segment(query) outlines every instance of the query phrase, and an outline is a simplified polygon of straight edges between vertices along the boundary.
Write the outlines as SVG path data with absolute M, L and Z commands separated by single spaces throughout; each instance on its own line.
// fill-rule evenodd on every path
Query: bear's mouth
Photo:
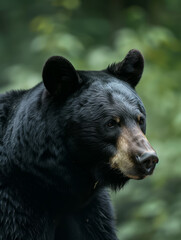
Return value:
M 150 171 L 146 171 L 142 168 L 137 167 L 130 169 L 127 169 L 127 172 L 124 168 L 124 172 L 123 170 L 122 172 L 125 177 L 131 178 L 129 179 L 141 180 L 153 174 L 155 168 L 154 166 L 151 170 L 150 168 Z
M 124 173 L 125 177 L 128 177 L 129 179 L 140 180 L 141 180 L 147 177 L 149 175 L 128 175 L 130 174 L 126 175 Z

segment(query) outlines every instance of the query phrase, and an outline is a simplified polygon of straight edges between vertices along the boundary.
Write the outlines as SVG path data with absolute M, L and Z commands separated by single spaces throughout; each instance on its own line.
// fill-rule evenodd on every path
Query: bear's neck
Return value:
M 46 210 L 50 211 L 54 215 L 58 214 L 57 213 L 77 211 L 85 207 L 91 200 L 94 196 L 96 192 L 102 188 L 96 180 L 92 177 L 90 172 L 83 170 L 80 173 L 80 170 L 73 167 L 69 168 L 64 177 L 60 178 L 54 178 L 55 182 L 49 179 L 45 178 L 40 178 L 36 175 L 22 171 L 18 168 L 14 167 L 12 172 L 9 174 L 8 178 L 4 178 L 4 186 L 8 181 L 8 185 L 11 186 L 12 192 L 14 188 L 14 190 L 24 202 L 36 209 Z M 65 168 L 64 171 L 65 174 Z

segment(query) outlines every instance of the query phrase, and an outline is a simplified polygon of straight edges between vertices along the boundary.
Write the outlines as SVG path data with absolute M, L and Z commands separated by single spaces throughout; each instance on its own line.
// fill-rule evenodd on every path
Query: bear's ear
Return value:
M 60 98 L 65 99 L 71 94 L 77 90 L 79 86 L 79 78 L 78 74 L 72 64 L 66 59 L 62 57 L 58 56 L 54 56 L 50 58 L 49 58 L 45 64 L 43 70 L 42 75 L 44 84 L 47 90 L 50 94 Z
M 121 62 L 112 64 L 107 68 L 108 72 L 109 72 L 118 78 L 125 81 L 130 84 L 134 89 L 136 85 L 137 85 L 142 75 L 143 70 L 144 66 L 144 59 L 142 55 L 138 50 L 133 49 L 131 50 L 130 50 L 126 56 Z

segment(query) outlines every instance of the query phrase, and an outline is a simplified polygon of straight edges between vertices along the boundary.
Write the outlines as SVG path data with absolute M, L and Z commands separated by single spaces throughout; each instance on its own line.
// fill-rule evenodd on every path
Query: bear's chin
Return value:
M 141 180 L 147 177 L 147 175 L 139 173 L 135 174 L 136 175 L 126 174 L 117 169 L 111 169 L 111 171 L 107 174 L 105 178 L 105 182 L 108 183 L 105 185 L 110 185 L 110 187 L 114 190 L 118 190 L 122 188 L 129 180 Z
M 103 180 L 104 178 L 103 182 L 104 180 L 104 185 L 109 186 L 110 186 L 112 190 L 116 190 L 116 191 L 121 189 L 128 181 L 130 179 L 129 177 L 125 175 L 121 172 L 116 169 L 111 169 L 110 171 L 105 174 L 104 175 Z

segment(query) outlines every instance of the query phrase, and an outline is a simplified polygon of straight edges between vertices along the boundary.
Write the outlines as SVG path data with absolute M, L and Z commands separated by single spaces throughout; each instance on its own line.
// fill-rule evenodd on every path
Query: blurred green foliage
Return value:
M 131 181 L 123 190 L 116 194 L 112 193 L 117 218 L 119 239 L 124 240 L 177 240 L 181 238 L 181 144 L 181 40 L 180 16 L 181 1 L 177 0 L 172 1 L 168 0 L 137 1 L 129 0 L 94 0 L 90 1 L 80 0 L 13 0 L 5 0 L 0 2 L 0 85 L 0 92 L 12 89 L 28 88 L 41 81 L 41 72 L 43 64 L 48 57 L 54 55 L 62 55 L 67 58 L 79 69 L 91 69 L 98 70 L 104 68 L 110 63 L 121 60 L 130 49 L 137 48 L 142 52 L 145 58 L 145 69 L 143 77 L 137 90 L 141 96 L 146 106 L 148 119 L 148 128 L 147 135 L 160 157 L 160 161 L 153 176 L 143 181 Z

